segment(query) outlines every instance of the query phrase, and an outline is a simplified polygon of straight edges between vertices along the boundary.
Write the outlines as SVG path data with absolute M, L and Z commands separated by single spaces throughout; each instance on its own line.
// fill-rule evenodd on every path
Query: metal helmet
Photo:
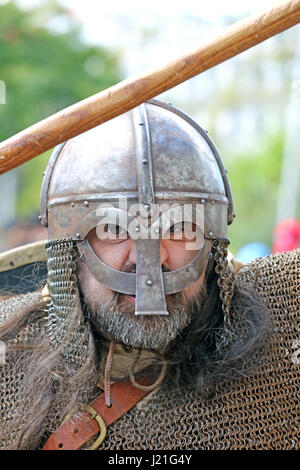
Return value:
M 205 131 L 183 112 L 170 105 L 157 100 L 151 100 L 134 109 L 75 137 L 55 148 L 45 173 L 41 191 L 41 223 L 49 228 L 49 239 L 71 239 L 76 243 L 81 256 L 94 276 L 104 285 L 117 292 L 136 295 L 136 314 L 168 314 L 164 295 L 180 292 L 198 279 L 205 268 L 213 240 L 227 237 L 227 226 L 233 220 L 233 207 L 230 187 L 221 158 L 214 144 Z M 137 259 L 136 274 L 118 271 L 104 264 L 94 252 L 87 239 L 88 234 L 94 227 L 101 227 L 113 218 L 121 225 L 126 225 L 126 229 L 135 242 Z M 174 271 L 162 272 L 160 253 L 161 238 L 167 234 L 171 224 L 185 222 L 187 218 L 195 222 L 196 214 L 202 214 L 202 242 L 197 254 L 189 264 Z M 188 218 L 184 212 L 184 207 L 189 207 Z M 140 209 L 132 211 L 132 207 Z

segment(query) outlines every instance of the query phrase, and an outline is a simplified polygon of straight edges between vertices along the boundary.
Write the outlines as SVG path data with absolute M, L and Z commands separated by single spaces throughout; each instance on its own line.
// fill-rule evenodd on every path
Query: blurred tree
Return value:
M 0 6 L 0 79 L 6 84 L 6 104 L 0 106 L 0 140 L 3 140 L 36 122 L 78 101 L 102 90 L 120 81 L 119 55 L 100 47 L 92 47 L 83 43 L 80 26 L 66 9 L 51 0 L 40 3 L 40 7 L 24 11 L 20 9 L 11 1 Z M 18 174 L 17 216 L 25 216 L 39 209 L 39 194 L 42 176 L 50 151 L 14 170 Z
M 281 168 L 283 145 L 283 135 L 276 134 L 268 137 L 264 143 L 261 143 L 260 150 L 247 154 L 242 154 L 230 160 L 227 164 L 228 174 L 233 192 L 234 210 L 237 216 L 229 230 L 229 238 L 231 241 L 230 250 L 235 253 L 243 246 L 253 241 L 265 242 L 270 248 L 272 244 L 272 235 L 276 218 L 276 210 L 277 194 Z

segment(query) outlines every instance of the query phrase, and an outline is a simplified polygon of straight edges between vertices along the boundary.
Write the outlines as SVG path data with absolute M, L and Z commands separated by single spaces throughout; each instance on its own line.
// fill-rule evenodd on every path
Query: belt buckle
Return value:
M 91 406 L 87 404 L 84 404 L 80 406 L 80 410 L 89 413 L 92 419 L 95 419 L 99 427 L 99 431 L 100 433 L 98 437 L 91 446 L 89 450 L 97 450 L 105 439 L 107 432 L 107 428 L 103 419 L 99 413 Z M 73 413 L 73 410 L 66 415 L 61 424 L 62 425 L 67 421 L 69 420 Z
M 87 412 L 90 414 L 91 418 L 95 420 L 99 426 L 99 429 L 100 433 L 98 437 L 92 445 L 91 444 L 90 450 L 97 450 L 105 439 L 107 433 L 107 429 L 104 421 L 100 414 L 91 406 L 87 404 L 85 405 L 81 405 L 80 409 L 83 411 Z

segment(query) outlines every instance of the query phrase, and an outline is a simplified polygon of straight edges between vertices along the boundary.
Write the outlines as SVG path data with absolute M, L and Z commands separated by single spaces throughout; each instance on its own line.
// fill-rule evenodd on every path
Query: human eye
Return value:
M 165 233 L 165 238 L 176 239 L 182 239 L 184 231 L 183 224 L 183 222 L 179 222 L 170 226 L 169 230 Z
M 126 229 L 121 226 L 122 225 L 107 223 L 104 227 L 104 234 L 106 234 L 106 238 L 112 240 L 124 240 L 128 238 L 128 233 Z
M 171 225 L 169 229 L 166 233 L 166 238 L 170 238 L 172 240 L 189 240 L 195 236 L 195 224 L 186 221 L 182 221 L 175 224 Z

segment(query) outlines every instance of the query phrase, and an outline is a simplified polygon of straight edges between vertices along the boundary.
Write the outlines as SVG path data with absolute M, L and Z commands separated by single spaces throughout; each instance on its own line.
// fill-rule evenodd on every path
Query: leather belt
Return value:
M 111 407 L 106 406 L 104 392 L 89 405 L 85 405 L 81 410 L 76 412 L 67 419 L 66 418 L 57 430 L 48 439 L 42 450 L 79 450 L 83 445 L 100 432 L 100 436 L 91 447 L 92 450 L 97 449 L 104 439 L 106 434 L 106 426 L 110 425 L 133 407 L 151 391 L 147 390 L 142 390 L 133 386 L 130 381 L 126 381 L 116 383 L 111 386 Z M 143 385 L 150 385 L 153 381 L 153 377 L 144 377 L 138 381 Z

